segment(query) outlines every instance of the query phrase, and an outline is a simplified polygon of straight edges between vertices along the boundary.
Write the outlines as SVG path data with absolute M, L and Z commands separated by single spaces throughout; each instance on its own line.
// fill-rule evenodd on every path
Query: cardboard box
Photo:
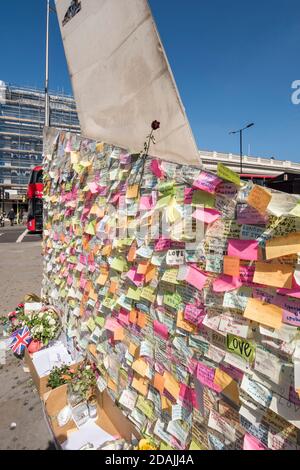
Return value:
M 114 403 L 106 392 L 102 393 L 98 392 L 97 403 L 98 418 L 95 422 L 98 426 L 108 433 L 114 436 L 119 436 L 125 439 L 126 441 L 131 442 L 133 434 L 138 439 L 142 438 L 135 427 L 126 417 L 118 407 Z M 64 385 L 45 394 L 43 398 L 45 405 L 46 413 L 55 438 L 58 443 L 61 444 L 68 439 L 68 433 L 78 430 L 73 419 L 63 427 L 59 427 L 57 420 L 57 416 L 62 409 L 67 405 L 67 385 Z
M 27 349 L 25 349 L 25 357 L 24 355 L 25 362 L 29 369 L 32 377 L 32 379 L 37 389 L 40 396 L 41 397 L 43 397 L 45 393 L 52 390 L 51 388 L 47 386 L 49 375 L 42 377 L 40 377 L 38 373 L 32 360 L 32 358 Z M 79 363 L 69 366 L 73 368 L 76 369 L 81 364 Z

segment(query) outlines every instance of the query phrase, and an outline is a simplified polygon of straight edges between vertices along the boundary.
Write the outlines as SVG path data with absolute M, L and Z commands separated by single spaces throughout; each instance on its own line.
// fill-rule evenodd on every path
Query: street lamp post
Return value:
M 56 13 L 56 12 L 55 8 L 50 5 L 50 0 L 47 0 L 47 9 L 46 32 L 46 58 L 45 62 L 46 62 L 45 68 L 46 66 L 45 73 L 45 126 L 48 127 L 50 126 L 50 108 L 49 85 L 49 41 L 50 19 L 50 13 Z
M 239 133 L 240 135 L 240 173 L 242 176 L 243 172 L 243 131 L 250 128 L 254 126 L 254 123 L 251 123 L 249 124 L 243 128 L 235 131 L 230 132 L 230 135 Z

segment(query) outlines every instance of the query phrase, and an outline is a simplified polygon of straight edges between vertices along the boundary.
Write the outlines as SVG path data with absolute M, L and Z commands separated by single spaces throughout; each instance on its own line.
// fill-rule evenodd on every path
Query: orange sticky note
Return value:
M 98 295 L 92 288 L 91 291 L 89 293 L 89 298 L 95 301 L 99 300 L 98 299 Z
M 137 322 L 137 311 L 134 309 L 132 309 L 129 314 L 129 320 L 131 323 L 136 324 Z
M 164 386 L 165 380 L 163 376 L 157 373 L 156 373 L 154 377 L 153 385 L 156 390 L 157 390 L 162 394 L 164 390 Z
M 114 340 L 117 341 L 123 341 L 123 340 L 125 336 L 124 328 L 121 327 L 117 328 L 114 332 Z
M 149 369 L 149 368 L 148 364 L 142 359 L 140 358 L 135 361 L 134 361 L 132 365 L 132 369 L 140 375 L 140 376 L 145 377 Z
M 240 260 L 238 257 L 232 256 L 224 256 L 224 260 L 223 273 L 229 276 L 238 277 L 239 277 L 240 273 Z
M 105 245 L 102 250 L 102 255 L 105 256 L 110 256 L 112 249 L 112 245 L 108 244 L 110 245 Z
M 148 283 L 152 281 L 152 280 L 156 278 L 157 272 L 157 268 L 154 266 L 150 265 L 147 270 L 146 274 L 145 275 L 145 282 Z
M 193 333 L 197 331 L 197 329 L 195 325 L 193 325 L 184 319 L 184 312 L 182 311 L 178 311 L 177 318 L 177 327 L 182 329 L 190 333 Z
M 296 233 L 291 233 L 283 237 L 279 237 L 271 239 L 266 241 L 266 257 L 268 260 L 298 253 L 300 252 L 300 233 L 298 232 Z
M 136 252 L 137 246 L 136 248 L 136 243 L 134 242 L 131 246 L 128 253 L 127 258 L 127 259 L 129 262 L 133 262 L 136 258 Z
M 232 401 L 238 405 L 240 404 L 239 395 L 239 389 L 238 384 L 237 382 L 233 380 L 233 378 L 226 373 L 220 369 L 217 368 L 215 373 L 214 382 L 215 384 L 221 388 L 222 393 Z
M 149 263 L 150 262 L 147 261 L 143 262 L 138 265 L 137 272 L 139 274 L 143 274 L 145 275 L 148 269 Z
M 117 386 L 114 381 L 110 378 L 109 377 L 107 385 L 108 387 L 109 388 L 114 391 L 117 392 Z
M 140 377 L 134 376 L 131 386 L 140 393 L 144 396 L 147 396 L 149 384 L 147 379 Z
M 257 299 L 250 298 L 248 300 L 246 308 L 244 312 L 244 317 L 248 319 L 269 327 L 271 328 L 278 329 L 282 326 L 282 321 L 283 309 L 279 307 L 272 304 L 268 304 L 261 301 Z
M 108 278 L 108 272 L 103 272 L 103 274 L 102 272 L 98 278 L 97 277 L 96 283 L 102 286 L 104 286 L 105 285 Z
M 294 271 L 294 267 L 290 265 L 286 265 L 278 263 L 271 263 L 257 262 L 253 280 L 254 283 L 263 284 L 268 286 L 282 288 L 291 289 Z
M 251 206 L 255 208 L 259 213 L 263 214 L 265 213 L 270 202 L 272 198 L 271 194 L 265 189 L 260 186 L 255 186 L 251 191 L 248 197 L 247 203 Z
M 138 312 L 138 315 L 137 324 L 140 328 L 144 328 L 147 323 L 146 316 L 147 315 L 141 312 Z
M 133 343 L 130 343 L 128 348 L 129 354 L 132 354 L 130 355 L 135 356 L 136 352 L 138 348 L 138 346 Z
M 130 198 L 129 199 L 133 198 L 137 198 L 139 191 L 139 185 L 135 185 L 133 186 L 129 186 L 127 189 L 126 194 L 126 198 Z
M 176 380 L 170 373 L 166 372 L 164 374 L 165 383 L 164 384 L 164 388 L 177 400 L 178 400 L 180 391 L 180 386 Z
M 115 294 L 118 288 L 118 282 L 113 280 L 111 280 L 110 288 L 109 289 L 109 293 Z

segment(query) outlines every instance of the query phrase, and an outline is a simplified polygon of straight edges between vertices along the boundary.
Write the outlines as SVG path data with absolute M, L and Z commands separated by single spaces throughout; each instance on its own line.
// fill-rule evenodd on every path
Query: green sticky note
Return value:
M 221 163 L 218 163 L 217 172 L 218 177 L 220 177 L 220 178 L 233 183 L 238 186 L 240 186 L 241 183 L 240 176 L 236 173 L 231 170 Z
M 102 328 L 104 327 L 105 323 L 105 318 L 97 316 L 95 319 L 95 321 L 96 325 L 97 325 Z
M 237 355 L 244 359 L 245 360 L 250 363 L 254 361 L 255 355 L 255 344 L 251 342 L 246 339 L 230 334 L 227 334 L 227 339 L 226 343 L 227 347 L 227 351 Z
M 161 193 L 169 193 L 173 191 L 174 189 L 174 182 L 172 181 L 168 181 L 170 182 L 165 182 L 158 185 L 158 191 Z
M 91 222 L 87 225 L 85 229 L 85 233 L 92 235 L 96 235 L 96 221 L 92 221 L 94 222 Z
M 96 326 L 96 324 L 93 317 L 90 317 L 87 323 L 87 326 L 90 330 L 92 332 L 95 330 Z
M 158 200 L 158 201 L 155 207 L 156 210 L 161 209 L 168 206 L 169 205 L 171 201 L 173 196 L 172 197 L 172 193 L 171 195 L 166 196 Z
M 172 447 L 166 444 L 162 441 L 160 445 L 160 450 L 164 451 L 173 450 L 175 450 Z
M 139 301 L 141 296 L 141 288 L 134 288 L 130 287 L 128 290 L 126 297 L 133 300 Z
M 192 205 L 197 206 L 203 206 L 209 208 L 214 208 L 215 206 L 215 197 L 212 195 L 203 191 L 199 190 L 195 190 L 193 193 L 192 201 Z
M 115 258 L 112 260 L 111 267 L 111 268 L 115 270 L 116 271 L 121 272 L 121 273 L 127 270 L 127 263 L 125 259 L 119 258 Z
M 105 297 L 103 300 L 102 305 L 103 306 L 107 308 L 108 309 L 112 309 L 115 303 L 115 300 L 113 298 L 109 297 Z
M 179 305 L 182 303 L 182 299 L 180 295 L 176 292 L 174 293 L 168 293 L 164 295 L 163 300 L 164 304 L 171 307 L 171 308 L 178 309 Z

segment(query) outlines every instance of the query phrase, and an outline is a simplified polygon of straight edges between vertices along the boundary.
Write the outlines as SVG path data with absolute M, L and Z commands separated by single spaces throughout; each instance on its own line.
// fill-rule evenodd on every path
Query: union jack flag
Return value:
M 32 339 L 30 335 L 30 332 L 27 326 L 24 326 L 23 328 L 14 332 L 12 336 L 11 337 L 12 340 L 9 347 L 11 348 L 14 353 L 20 356 L 22 355 L 25 350 L 25 349 L 30 343 Z

